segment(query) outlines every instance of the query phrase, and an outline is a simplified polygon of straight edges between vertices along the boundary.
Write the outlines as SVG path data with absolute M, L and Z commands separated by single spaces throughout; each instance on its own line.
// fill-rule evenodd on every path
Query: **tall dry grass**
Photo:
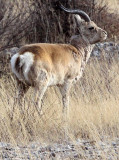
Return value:
M 119 136 L 119 79 L 119 67 L 118 58 L 114 57 L 106 58 L 103 56 L 99 59 L 92 56 L 86 68 L 84 75 L 78 83 L 72 87 L 70 98 L 69 115 L 68 122 L 69 132 L 67 136 L 70 140 L 74 140 L 79 138 L 95 140 L 96 141 L 106 138 L 111 139 L 115 137 Z M 43 105 L 42 114 L 43 115 L 39 116 L 35 107 L 34 106 L 34 94 L 33 89 L 30 89 L 26 95 L 22 106 L 14 105 L 14 99 L 16 95 L 16 90 L 17 90 L 15 81 L 12 75 L 9 74 L 7 78 L 6 77 L 1 77 L 0 82 L 0 141 L 5 141 L 10 142 L 15 144 L 20 143 L 26 144 L 32 141 L 48 142 L 60 142 L 65 139 L 64 135 L 65 127 L 62 121 L 62 107 L 61 96 L 57 87 L 52 87 L 48 89 L 45 95 L 43 101 Z

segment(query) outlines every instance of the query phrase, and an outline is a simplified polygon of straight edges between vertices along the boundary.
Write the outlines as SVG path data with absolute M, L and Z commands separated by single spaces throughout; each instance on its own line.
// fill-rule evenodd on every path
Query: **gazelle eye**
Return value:
M 87 29 L 92 30 L 94 29 L 94 27 L 90 27 Z

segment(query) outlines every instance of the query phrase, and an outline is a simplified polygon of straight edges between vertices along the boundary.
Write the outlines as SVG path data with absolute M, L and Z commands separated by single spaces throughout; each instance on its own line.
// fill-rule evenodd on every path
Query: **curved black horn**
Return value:
M 78 9 L 69 9 L 65 8 L 62 4 L 60 4 L 60 8 L 69 13 L 73 14 L 77 14 L 81 16 L 81 18 L 83 18 L 86 22 L 90 22 L 91 20 L 89 16 L 83 11 Z

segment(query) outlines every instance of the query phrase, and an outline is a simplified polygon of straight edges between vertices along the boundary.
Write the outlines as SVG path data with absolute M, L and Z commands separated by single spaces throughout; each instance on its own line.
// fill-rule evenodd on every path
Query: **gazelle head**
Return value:
M 68 13 L 75 14 L 75 16 L 78 28 L 80 34 L 79 36 L 82 36 L 83 39 L 87 41 L 89 42 L 87 43 L 94 44 L 98 42 L 100 42 L 106 39 L 107 37 L 107 32 L 96 25 L 84 11 L 80 10 L 74 10 L 65 8 L 63 5 L 60 5 L 60 8 L 64 10 L 64 11 Z M 78 38 L 78 36 L 76 37 Z

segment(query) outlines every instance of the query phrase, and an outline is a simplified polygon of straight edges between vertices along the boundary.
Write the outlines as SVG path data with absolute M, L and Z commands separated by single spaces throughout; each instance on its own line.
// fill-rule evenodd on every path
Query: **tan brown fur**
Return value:
M 68 71 L 70 73 L 66 73 L 67 76 L 70 76 L 71 79 L 70 71 L 69 71 L 68 70 L 68 65 L 69 65 L 75 61 L 76 61 L 78 69 L 81 65 L 81 62 L 82 58 L 80 53 L 79 55 L 79 51 L 76 48 L 69 44 L 50 44 L 40 43 L 38 44 L 33 44 L 24 46 L 20 49 L 19 54 L 24 54 L 26 52 L 30 52 L 34 54 L 34 60 L 36 64 L 38 61 L 42 61 L 42 67 L 48 71 L 49 72 L 58 73 L 60 69 L 59 64 L 66 68 L 65 72 L 67 72 Z M 74 52 L 77 56 L 77 57 L 81 57 L 77 59 L 79 60 L 77 62 L 75 59 L 75 58 L 72 53 Z M 29 75 L 30 77 L 31 80 L 33 78 Z M 29 73 L 31 72 L 28 73 L 32 75 L 34 74 Z M 75 76 L 75 74 L 73 78 L 72 76 L 72 80 Z M 34 76 L 32 77 L 36 78 Z M 34 66 L 35 68 L 35 63 Z

